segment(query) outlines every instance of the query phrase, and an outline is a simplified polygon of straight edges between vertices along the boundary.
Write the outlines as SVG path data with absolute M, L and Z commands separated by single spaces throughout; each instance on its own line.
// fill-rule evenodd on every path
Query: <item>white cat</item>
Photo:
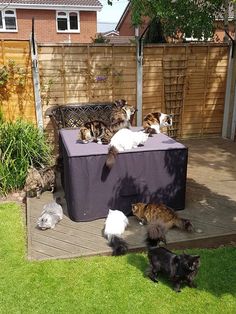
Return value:
M 108 153 L 106 160 L 106 166 L 110 169 L 111 169 L 115 161 L 115 159 L 118 153 L 127 150 L 134 148 L 136 148 L 140 145 L 144 144 L 147 140 L 149 136 L 149 134 L 142 132 L 144 131 L 139 131 L 135 132 L 128 129 L 124 128 L 115 133 L 111 140 L 109 144 L 109 148 Z
M 118 210 L 113 210 L 109 209 L 108 215 L 105 222 L 104 231 L 103 230 L 104 235 L 107 239 L 109 244 L 112 248 L 113 252 L 112 255 L 119 256 L 117 255 L 122 255 L 126 253 L 128 249 L 127 244 L 121 237 L 129 223 L 128 219 L 124 214 L 124 213 Z
M 63 211 L 61 205 L 60 205 L 54 201 L 53 202 L 46 204 L 43 206 L 43 210 L 41 215 L 38 220 L 37 225 L 39 229 L 44 230 L 49 229 L 53 229 L 58 222 L 63 219 Z

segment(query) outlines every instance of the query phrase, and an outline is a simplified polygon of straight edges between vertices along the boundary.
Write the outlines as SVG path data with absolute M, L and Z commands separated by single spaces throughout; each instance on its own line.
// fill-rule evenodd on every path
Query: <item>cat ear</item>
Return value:
M 179 264 L 180 260 L 180 257 L 176 255 L 173 260 L 174 264 Z

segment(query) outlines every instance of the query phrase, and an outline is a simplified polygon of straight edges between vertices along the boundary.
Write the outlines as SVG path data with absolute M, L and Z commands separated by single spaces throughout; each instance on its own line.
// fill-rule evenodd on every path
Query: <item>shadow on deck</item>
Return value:
M 196 232 L 190 234 L 179 230 L 170 230 L 167 235 L 167 242 L 170 249 L 202 248 L 217 247 L 221 245 L 229 244 L 236 241 L 236 143 L 230 141 L 217 138 L 217 139 L 200 139 L 182 141 L 189 149 L 189 154 L 186 197 L 186 209 L 178 212 L 181 217 L 192 219 Z M 36 228 L 36 222 L 42 211 L 42 206 L 52 200 L 52 194 L 49 192 L 44 192 L 40 199 L 33 198 L 27 200 L 28 255 L 29 260 L 37 260 L 80 257 L 81 256 L 104 255 L 111 255 L 111 250 L 106 241 L 102 236 L 102 230 L 104 223 L 104 218 L 90 222 L 73 222 L 65 214 L 62 221 L 52 230 L 41 231 Z M 124 237 L 128 243 L 130 251 L 141 251 L 145 249 L 144 239 L 145 237 L 145 227 L 140 225 L 134 217 L 129 217 L 130 224 L 125 232 Z M 66 214 L 66 203 L 62 206 Z M 63 192 L 58 191 L 59 194 Z

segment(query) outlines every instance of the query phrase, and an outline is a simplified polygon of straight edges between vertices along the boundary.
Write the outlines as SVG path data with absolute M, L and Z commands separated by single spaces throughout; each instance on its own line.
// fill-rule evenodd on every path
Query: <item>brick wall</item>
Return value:
M 91 42 L 91 37 L 95 37 L 97 30 L 97 16 L 96 12 L 80 12 L 80 33 L 76 34 L 72 33 L 57 33 L 56 26 L 56 11 L 46 10 L 17 10 L 16 12 L 17 16 L 18 32 L 10 33 L 0 33 L 0 39 L 6 39 L 29 40 L 32 28 L 32 18 L 35 17 L 35 30 L 36 38 L 39 43 L 54 43 L 67 42 L 71 39 L 71 42 L 82 43 L 86 43 Z

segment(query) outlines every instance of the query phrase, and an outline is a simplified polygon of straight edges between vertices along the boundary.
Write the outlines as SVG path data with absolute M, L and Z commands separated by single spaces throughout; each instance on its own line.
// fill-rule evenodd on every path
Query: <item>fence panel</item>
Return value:
M 166 45 L 148 45 L 144 47 L 143 70 L 144 87 L 143 94 L 143 115 L 158 110 L 169 113 L 171 112 L 175 114 L 174 125 L 169 135 L 180 137 L 203 137 L 220 136 L 222 128 L 228 59 L 229 47 L 225 44 L 185 44 L 172 46 Z
M 180 137 L 203 137 L 220 136 L 223 120 L 223 115 L 228 59 L 228 44 L 195 44 L 167 45 L 145 45 L 143 53 L 143 116 L 150 112 L 161 111 L 174 114 L 174 125 L 169 135 Z M 44 113 L 48 106 L 55 104 L 77 103 L 103 101 L 110 101 L 120 98 L 124 98 L 131 104 L 135 105 L 137 95 L 136 84 L 137 78 L 136 71 L 136 45 L 75 45 L 62 44 L 60 45 L 40 45 L 38 50 Z M 46 127 L 50 132 L 52 128 L 49 120 L 45 118 Z
M 0 45 L 0 91 L 0 108 L 6 120 L 15 120 L 18 118 L 23 118 L 36 124 L 33 87 L 31 61 L 30 46 L 29 41 L 13 41 L 1 40 Z

